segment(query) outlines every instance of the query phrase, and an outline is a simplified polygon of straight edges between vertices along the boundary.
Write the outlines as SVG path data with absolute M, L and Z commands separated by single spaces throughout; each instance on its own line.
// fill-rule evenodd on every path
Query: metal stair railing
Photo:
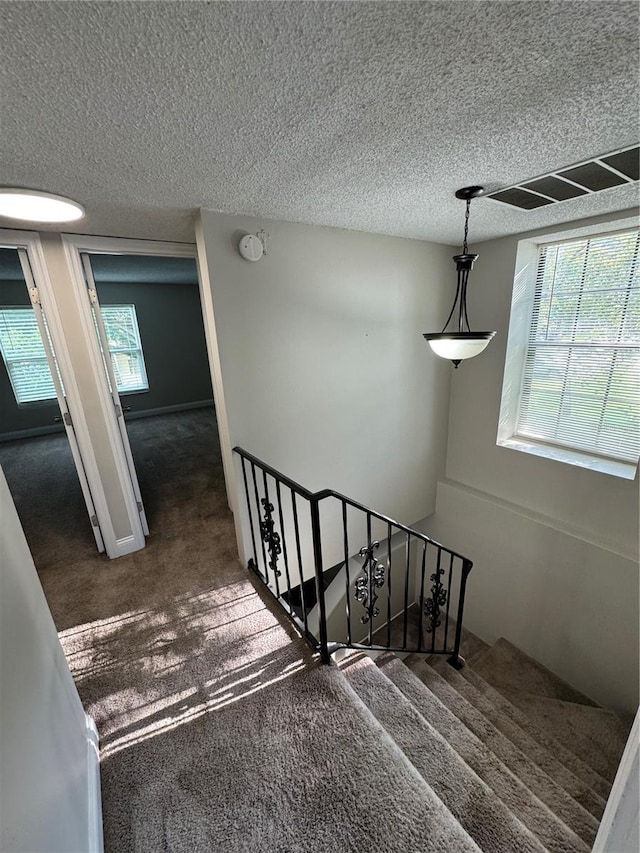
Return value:
M 340 648 L 450 655 L 448 661 L 458 669 L 464 664 L 460 651 L 467 579 L 473 565 L 470 559 L 424 535 L 333 490 L 312 492 L 241 448 L 234 447 L 240 463 L 245 502 L 242 528 L 247 548 L 251 553 L 248 564 L 324 662 L 329 664 L 332 653 Z M 338 603 L 327 610 L 326 578 L 330 576 L 332 596 Z

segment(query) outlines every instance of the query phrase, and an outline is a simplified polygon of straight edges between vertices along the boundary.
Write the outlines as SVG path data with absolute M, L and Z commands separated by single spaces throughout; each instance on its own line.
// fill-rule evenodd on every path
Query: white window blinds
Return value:
M 33 308 L 11 306 L 0 308 L 0 347 L 16 400 L 19 405 L 56 399 L 55 389 Z M 103 307 L 102 311 L 118 392 L 122 393 L 147 390 L 148 383 L 134 305 L 111 305 Z
M 118 392 L 122 393 L 147 390 L 148 384 L 135 308 L 133 304 L 127 305 L 107 305 L 101 306 L 101 312 L 110 353 Z
M 540 250 L 530 332 L 527 348 L 516 431 L 519 436 L 619 460 L 637 463 L 640 450 L 640 299 L 639 234 L 636 230 L 541 246 Z
M 53 399 L 57 398 L 55 389 L 33 308 L 29 307 L 2 307 L 0 311 L 0 347 L 16 400 L 20 404 Z

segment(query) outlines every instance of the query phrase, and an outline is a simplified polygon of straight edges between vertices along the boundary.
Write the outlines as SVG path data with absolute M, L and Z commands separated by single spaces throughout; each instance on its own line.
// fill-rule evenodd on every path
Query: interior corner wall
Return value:
M 453 294 L 452 250 L 444 246 L 344 230 L 310 226 L 202 211 L 200 227 L 205 258 L 199 242 L 201 268 L 206 263 L 215 319 L 215 327 L 231 446 L 239 445 L 313 491 L 329 487 L 410 525 L 434 511 L 436 483 L 444 466 L 450 365 L 433 357 L 421 334 L 441 326 Z M 258 263 L 245 262 L 237 251 L 239 237 L 263 229 L 269 234 L 268 252 Z
M 638 479 L 631 481 L 498 446 L 496 442 L 512 291 L 518 241 L 540 232 L 505 237 L 473 246 L 479 257 L 470 280 L 469 313 L 475 327 L 499 330 L 495 339 L 482 355 L 463 364 L 453 378 L 451 388 L 446 479 L 439 483 L 436 514 L 426 524 L 426 531 L 462 550 L 475 562 L 468 587 L 465 624 L 490 643 L 502 635 L 601 704 L 634 711 L 638 703 L 639 639 L 638 634 Z M 635 214 L 633 210 L 554 227 L 555 232 L 592 224 L 603 224 Z

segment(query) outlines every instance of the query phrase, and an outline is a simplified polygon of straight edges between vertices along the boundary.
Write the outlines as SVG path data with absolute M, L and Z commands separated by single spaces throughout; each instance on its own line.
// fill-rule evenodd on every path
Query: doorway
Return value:
M 93 499 L 79 447 L 60 364 L 55 353 L 38 283 L 37 243 L 31 235 L 21 245 L 10 245 L 10 239 L 0 245 L 0 462 L 15 502 L 35 562 L 39 569 L 53 568 L 80 556 L 105 550 Z
M 161 255 L 126 252 L 129 241 L 117 253 L 118 241 L 112 240 L 109 252 L 80 249 L 79 258 L 106 382 L 111 394 L 144 532 L 147 536 L 167 526 L 179 528 L 181 512 L 197 512 L 198 495 L 220 481 L 220 448 L 200 297 L 197 263 L 194 256 Z

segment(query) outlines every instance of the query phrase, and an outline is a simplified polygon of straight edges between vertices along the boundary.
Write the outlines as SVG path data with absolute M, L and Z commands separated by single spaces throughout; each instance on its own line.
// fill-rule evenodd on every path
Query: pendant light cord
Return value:
M 463 254 L 468 254 L 468 234 L 469 220 L 471 199 L 469 198 L 466 202 L 465 224 L 464 229 Z

